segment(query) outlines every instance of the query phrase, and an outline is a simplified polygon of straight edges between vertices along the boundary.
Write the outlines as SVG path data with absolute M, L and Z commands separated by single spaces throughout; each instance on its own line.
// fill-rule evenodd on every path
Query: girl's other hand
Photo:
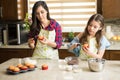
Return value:
M 73 48 L 75 48 L 79 46 L 80 44 L 79 43 L 75 43 L 74 45 L 73 43 Z
M 33 38 L 29 38 L 31 39 L 28 39 L 28 43 L 29 47 L 33 49 L 35 46 L 35 42 Z

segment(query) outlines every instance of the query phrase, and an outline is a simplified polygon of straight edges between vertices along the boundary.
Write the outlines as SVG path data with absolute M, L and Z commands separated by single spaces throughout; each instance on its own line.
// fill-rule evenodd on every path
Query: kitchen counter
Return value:
M 35 79 L 42 80 L 111 80 L 115 79 L 113 80 L 119 80 L 120 78 L 120 74 L 119 76 L 120 70 L 120 61 L 113 61 L 107 60 L 105 64 L 104 70 L 100 72 L 91 72 L 88 67 L 87 61 L 81 61 L 80 63 L 80 67 L 81 71 L 76 73 L 72 71 L 67 71 L 63 70 L 58 66 L 62 65 L 66 65 L 64 64 L 64 60 L 58 60 L 60 61 L 54 60 L 36 60 L 38 61 L 37 68 L 33 71 L 28 72 L 24 73 L 21 73 L 16 75 L 12 75 L 6 74 L 6 68 L 7 70 L 8 66 L 18 64 L 19 59 L 15 58 L 11 59 L 1 64 L 0 65 L 1 69 L 0 67 L 0 80 L 29 80 L 27 79 L 32 80 L 37 80 Z M 48 70 L 41 70 L 40 67 L 43 64 L 48 64 Z
M 108 48 L 106 49 L 109 50 L 120 50 L 120 41 L 118 42 L 111 42 L 111 46 Z
M 29 49 L 29 47 L 27 43 L 23 43 L 25 44 L 15 45 L 1 45 L 0 48 L 20 48 L 23 49 L 21 48 L 28 49 Z M 120 41 L 118 42 L 111 42 L 111 46 L 108 48 L 106 49 L 109 50 L 120 50 Z M 68 49 L 67 46 L 67 44 L 70 44 L 68 43 L 63 43 L 63 44 L 60 49 Z
M 23 43 L 25 44 L 15 45 L 1 45 L 0 48 L 20 48 L 23 49 L 21 48 L 28 49 L 29 49 L 28 43 Z M 64 46 L 61 46 L 60 50 L 61 49 L 67 49 L 67 44 L 69 43 L 64 43 Z
M 27 43 L 23 43 L 25 44 L 15 45 L 1 45 L 0 48 L 20 48 L 23 49 L 21 48 L 28 49 L 29 49 L 29 47 Z

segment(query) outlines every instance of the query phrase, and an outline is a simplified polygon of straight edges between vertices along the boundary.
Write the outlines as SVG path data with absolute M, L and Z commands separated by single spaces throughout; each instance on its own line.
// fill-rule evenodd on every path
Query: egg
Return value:
M 71 65 L 67 65 L 66 68 L 67 71 L 71 71 L 73 68 Z

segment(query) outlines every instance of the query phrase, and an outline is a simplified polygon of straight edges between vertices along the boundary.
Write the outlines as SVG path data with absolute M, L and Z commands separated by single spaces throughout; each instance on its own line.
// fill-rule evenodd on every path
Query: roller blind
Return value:
M 21 0 L 17 0 L 17 4 L 18 12 L 18 19 L 22 19 L 22 13 L 21 10 L 22 12 L 21 8 L 22 8 L 21 4 Z
M 46 1 L 49 8 L 51 18 L 55 19 L 61 24 L 62 28 L 71 29 L 73 29 L 83 27 L 83 28 L 85 27 L 87 22 L 91 15 L 97 12 L 97 0 L 43 0 Z M 33 5 L 36 1 L 40 1 L 38 0 L 29 0 L 28 3 L 28 10 L 30 15 L 32 13 L 32 9 Z
M 26 9 L 28 8 L 26 7 L 27 1 L 25 0 L 16 0 L 17 3 L 17 15 L 19 20 L 23 20 L 27 11 Z M 15 0 L 14 0 L 14 1 L 15 1 Z

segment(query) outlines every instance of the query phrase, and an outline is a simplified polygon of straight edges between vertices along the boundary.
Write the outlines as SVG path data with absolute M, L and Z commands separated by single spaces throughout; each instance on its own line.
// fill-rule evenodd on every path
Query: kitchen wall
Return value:
M 114 36 L 120 36 L 120 19 L 110 19 L 106 21 L 105 22 L 106 30 L 106 34 L 108 38 L 109 39 L 110 39 Z

